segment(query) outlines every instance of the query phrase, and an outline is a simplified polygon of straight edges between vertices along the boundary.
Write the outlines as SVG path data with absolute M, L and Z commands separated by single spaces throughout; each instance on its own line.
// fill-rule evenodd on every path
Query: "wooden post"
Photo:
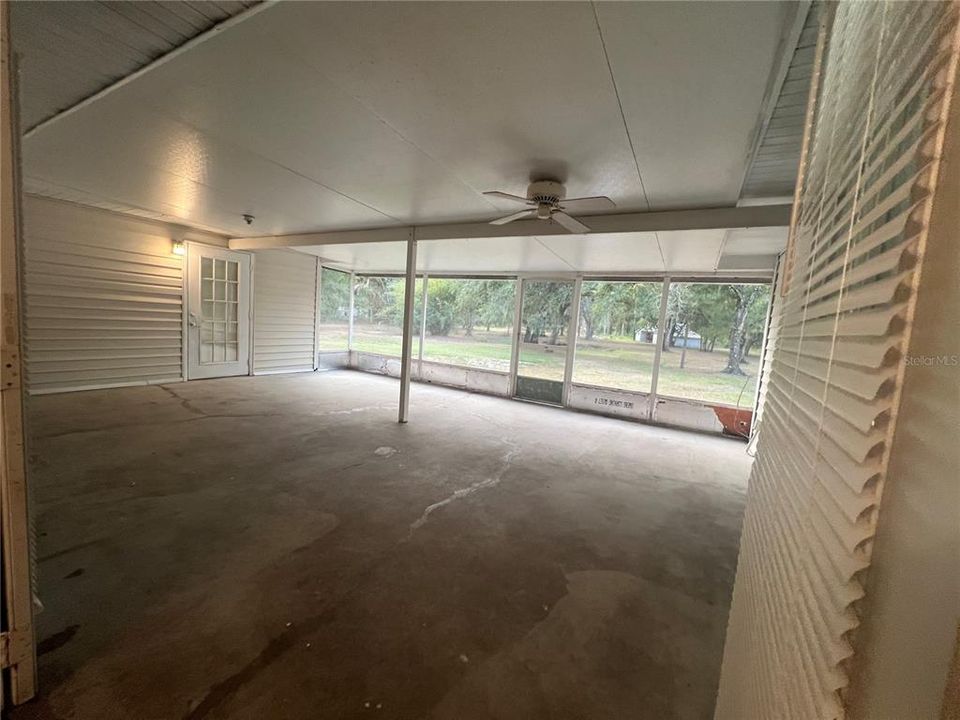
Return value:
M 0 4 L 0 321 L 3 325 L 0 329 L 0 524 L 2 528 L 4 605 L 6 614 L 2 642 L 5 651 L 3 655 L 4 681 L 9 680 L 10 696 L 14 704 L 24 703 L 36 694 L 36 650 L 33 617 L 28 496 L 25 470 L 20 303 L 20 257 L 19 244 L 20 220 L 19 135 L 15 86 L 16 79 L 9 36 L 9 2 Z
M 401 379 L 398 423 L 406 423 L 408 419 L 410 383 L 412 360 L 412 340 L 414 329 L 414 316 L 417 242 L 414 237 L 407 241 L 406 276 L 404 295 L 404 306 L 401 363 Z

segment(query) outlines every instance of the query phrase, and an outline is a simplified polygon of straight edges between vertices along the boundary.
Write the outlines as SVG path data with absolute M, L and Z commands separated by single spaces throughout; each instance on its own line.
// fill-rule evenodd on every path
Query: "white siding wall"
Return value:
M 315 257 L 294 251 L 284 250 L 270 250 L 255 253 L 254 269 L 254 373 L 259 374 L 282 372 L 308 371 L 315 369 L 315 346 L 318 261 Z
M 26 379 L 31 394 L 179 380 L 182 376 L 182 258 L 172 255 L 172 238 L 183 233 L 183 228 L 61 202 L 29 196 L 24 199 L 24 266 Z M 186 238 L 222 245 L 226 242 L 218 236 L 192 233 Z

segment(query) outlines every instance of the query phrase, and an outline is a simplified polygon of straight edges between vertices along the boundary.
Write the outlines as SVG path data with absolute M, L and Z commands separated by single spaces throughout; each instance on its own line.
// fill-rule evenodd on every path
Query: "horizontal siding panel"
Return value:
M 315 366 L 315 350 L 317 262 L 315 257 L 290 250 L 271 250 L 256 252 L 254 267 L 254 372 L 291 372 L 313 370 Z
M 24 255 L 25 373 L 28 390 L 32 393 L 159 382 L 182 379 L 182 258 L 172 255 L 172 228 L 160 223 L 135 219 L 73 205 L 27 196 L 24 205 Z

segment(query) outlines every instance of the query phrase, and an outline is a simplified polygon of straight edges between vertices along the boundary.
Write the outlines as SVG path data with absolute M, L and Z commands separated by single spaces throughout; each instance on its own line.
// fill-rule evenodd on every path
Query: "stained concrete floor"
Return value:
M 397 381 L 342 370 L 340 372 L 230 379 L 38 397 L 29 400 L 30 457 L 38 531 L 40 593 L 45 606 L 39 621 L 41 698 L 13 713 L 13 718 L 105 719 L 204 718 L 417 719 L 698 720 L 712 717 L 749 465 L 742 443 L 415 384 L 409 425 L 395 423 Z

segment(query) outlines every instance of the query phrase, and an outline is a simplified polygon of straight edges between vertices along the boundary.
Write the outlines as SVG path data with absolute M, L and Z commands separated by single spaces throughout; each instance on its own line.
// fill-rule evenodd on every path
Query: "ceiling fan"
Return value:
M 519 219 L 534 218 L 542 220 L 552 219 L 572 233 L 590 233 L 590 228 L 567 213 L 587 213 L 615 208 L 615 204 L 609 197 L 601 196 L 566 199 L 566 191 L 563 183 L 547 180 L 532 182 L 528 187 L 526 198 L 499 191 L 483 192 L 485 196 L 498 198 L 525 204 L 529 208 L 492 221 L 491 225 L 502 225 Z

